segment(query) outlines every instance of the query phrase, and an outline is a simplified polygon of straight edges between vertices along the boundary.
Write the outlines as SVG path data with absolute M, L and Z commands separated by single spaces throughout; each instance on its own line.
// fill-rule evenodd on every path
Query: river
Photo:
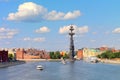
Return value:
M 73 63 L 69 62 L 68 61 L 66 65 L 65 63 L 65 65 L 60 62 L 28 62 L 25 64 L 18 65 L 5 68 L 0 68 L 0 80 L 119 80 L 120 78 L 120 65 L 116 64 L 112 64 L 96 63 L 98 64 L 93 63 L 89 63 L 82 61 L 77 61 Z M 36 69 L 37 64 L 38 65 L 42 65 L 44 66 L 44 70 L 41 71 Z

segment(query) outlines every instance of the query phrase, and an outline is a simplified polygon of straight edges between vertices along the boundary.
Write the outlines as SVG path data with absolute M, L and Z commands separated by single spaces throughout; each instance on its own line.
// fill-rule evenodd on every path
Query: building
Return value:
M 99 47 L 100 51 L 107 51 L 108 49 L 108 47 L 100 47 L 100 49 Z
M 3 50 L 1 51 L 0 52 L 0 62 L 8 62 L 8 51 Z
M 80 59 L 78 60 L 83 59 L 83 49 L 78 49 L 77 54 L 77 59 Z
M 113 53 L 118 52 L 120 51 L 118 50 L 117 50 L 114 48 L 102 47 L 99 48 L 102 53 L 108 51 L 112 51 Z
M 84 58 L 96 56 L 102 53 L 100 51 L 99 49 L 89 48 L 83 48 L 83 56 Z
M 24 49 L 17 49 L 16 54 L 16 58 L 17 60 L 22 59 L 24 59 L 24 53 L 25 53 Z
M 23 49 L 17 49 L 16 54 L 16 58 L 17 60 L 22 59 L 50 59 L 50 57 L 48 53 L 44 50 L 30 49 L 25 49 L 27 50 Z

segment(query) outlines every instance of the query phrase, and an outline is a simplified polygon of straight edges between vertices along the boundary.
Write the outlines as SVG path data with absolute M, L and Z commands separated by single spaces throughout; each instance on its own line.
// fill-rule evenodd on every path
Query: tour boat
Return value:
M 42 65 L 38 65 L 36 68 L 36 69 L 41 70 L 43 70 L 43 66 Z

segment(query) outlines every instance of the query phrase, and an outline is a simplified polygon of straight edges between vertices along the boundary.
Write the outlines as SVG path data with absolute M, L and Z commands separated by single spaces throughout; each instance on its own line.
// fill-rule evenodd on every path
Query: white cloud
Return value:
M 26 37 L 22 40 L 26 41 L 30 41 L 32 39 L 30 37 Z
M 73 26 L 75 30 L 72 32 L 75 32 L 77 34 L 82 34 L 87 33 L 89 29 L 88 30 L 88 26 L 85 26 L 79 27 L 75 25 L 73 25 Z M 69 30 L 70 26 L 71 25 L 67 26 L 60 27 L 59 32 L 60 34 L 64 34 L 69 33 Z
M 112 31 L 114 33 L 120 33 L 120 28 L 117 28 Z
M 66 14 L 62 12 L 58 12 L 54 10 L 50 12 L 49 12 L 47 16 L 46 17 L 47 20 L 64 20 L 73 19 L 79 17 L 81 15 L 79 10 L 78 10 L 71 12 L 66 13 Z
M 18 21 L 37 21 L 41 20 L 46 13 L 47 11 L 47 9 L 40 5 L 38 5 L 32 2 L 28 2 L 24 3 L 20 5 L 19 4 L 18 10 L 19 11 L 15 13 L 11 13 L 9 14 L 7 19 L 9 20 Z
M 54 10 L 50 12 L 46 15 L 46 19 L 49 20 L 61 20 L 63 18 L 65 14 L 61 12 L 57 12 Z
M 70 32 L 69 31 L 69 26 L 62 26 L 64 27 L 60 27 L 59 32 L 60 33 L 62 34 Z
M 76 10 L 72 12 L 62 13 L 64 12 L 58 12 L 54 10 L 50 12 L 46 11 L 48 10 L 42 6 L 32 2 L 28 2 L 24 3 L 20 5 L 19 4 L 18 11 L 14 13 L 9 13 L 9 14 L 7 18 L 7 20 L 18 21 L 23 21 L 34 22 L 38 22 L 44 20 L 62 20 L 73 19 L 78 17 L 82 15 L 81 14 L 79 10 Z
M 0 39 L 13 38 L 13 36 L 15 36 L 18 32 L 18 30 L 14 29 L 10 29 L 2 27 L 0 29 Z
M 64 19 L 72 19 L 76 18 L 81 15 L 80 11 L 78 10 L 76 10 L 72 12 L 67 12 L 69 13 L 65 14 Z
M 41 42 L 45 41 L 45 38 L 34 38 L 33 41 L 37 42 Z
M 105 45 L 105 44 L 100 47 L 108 47 L 108 45 Z
M 0 32 L 6 32 L 6 29 L 2 27 L 0 28 Z
M 37 33 L 45 33 L 50 32 L 50 29 L 48 27 L 44 26 L 34 31 Z
M 97 41 L 93 39 L 91 40 L 89 41 L 91 42 L 95 42 Z
M 26 37 L 22 40 L 26 41 L 30 41 L 39 42 L 44 42 L 45 40 L 45 38 L 39 38 L 41 37 L 35 38 Z
M 83 34 L 83 33 L 87 33 L 88 31 L 88 26 L 84 26 L 82 27 L 78 27 L 78 30 L 76 29 L 77 32 Z

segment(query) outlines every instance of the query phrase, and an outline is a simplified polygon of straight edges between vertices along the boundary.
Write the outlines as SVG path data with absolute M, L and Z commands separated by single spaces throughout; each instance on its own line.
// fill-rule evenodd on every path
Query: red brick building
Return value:
M 17 49 L 16 54 L 16 59 L 24 59 L 24 53 L 25 53 L 24 49 Z
M 81 49 L 79 49 L 77 53 L 77 59 L 83 59 L 83 50 Z
M 108 47 L 100 47 L 100 49 L 99 47 L 100 51 L 107 51 L 108 49 Z
M 17 60 L 22 59 L 50 59 L 49 53 L 48 55 L 47 52 L 43 50 L 29 49 L 26 50 L 22 49 L 17 49 L 16 54 L 16 58 Z
M 98 48 L 101 50 L 99 51 L 108 51 L 109 50 L 113 52 L 113 53 L 116 52 L 120 52 L 114 48 L 102 47 Z
M 8 51 L 2 50 L 4 51 L 0 51 L 0 62 L 8 62 Z

